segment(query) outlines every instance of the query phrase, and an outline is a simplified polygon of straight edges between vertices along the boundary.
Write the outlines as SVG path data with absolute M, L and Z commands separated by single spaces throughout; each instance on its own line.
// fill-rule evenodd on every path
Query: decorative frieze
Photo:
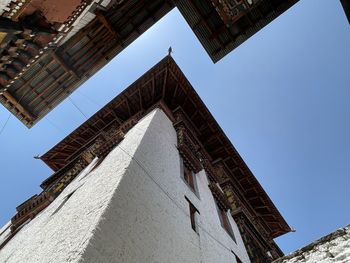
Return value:
M 236 21 L 247 13 L 253 5 L 254 5 L 260 0 L 239 0 L 241 1 L 233 0 L 212 0 L 212 2 L 216 10 L 219 14 L 226 26 L 228 27 Z
M 79 157 L 77 161 L 73 164 L 71 168 L 67 171 L 56 181 L 47 189 L 47 191 L 51 197 L 56 198 L 67 186 L 88 164 L 84 158 L 80 157 Z
M 26 222 L 29 220 L 33 219 L 34 217 L 51 203 L 53 199 L 47 192 L 42 192 L 41 194 L 37 195 L 34 196 L 19 206 L 17 208 L 17 213 L 11 220 L 12 225 L 11 227 L 11 231 L 14 232 Z
M 230 209 L 230 203 L 229 203 L 225 194 L 217 183 L 215 183 L 211 182 L 208 186 L 217 202 L 217 204 L 221 210 L 226 211 Z
M 175 121 L 174 126 L 177 133 L 178 145 L 177 145 L 179 152 L 183 159 L 186 166 L 188 166 L 193 172 L 197 173 L 202 169 L 202 165 L 200 159 L 200 155 L 199 153 L 200 147 L 190 129 L 190 124 L 186 121 L 186 117 L 181 110 L 177 110 L 174 114 Z

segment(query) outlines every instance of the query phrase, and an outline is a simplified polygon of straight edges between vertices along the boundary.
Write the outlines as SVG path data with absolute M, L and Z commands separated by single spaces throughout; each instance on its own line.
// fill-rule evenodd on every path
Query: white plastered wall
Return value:
M 93 164 L 81 175 L 71 183 L 53 203 L 20 231 L 0 252 L 0 262 L 35 262 L 93 262 L 103 263 L 124 262 L 133 263 L 144 262 L 149 263 L 162 262 L 235 263 L 235 257 L 231 250 L 244 262 L 250 262 L 236 225 L 231 217 L 229 217 L 237 242 L 236 244 L 221 226 L 213 197 L 208 187 L 208 181 L 204 170 L 197 174 L 196 178 L 199 197 L 195 195 L 181 178 L 180 159 L 176 146 L 177 140 L 176 133 L 171 122 L 161 110 L 157 109 L 146 116 L 128 132 L 125 138 L 106 158 L 96 169 L 89 173 Z M 197 218 L 198 234 L 192 230 L 189 215 L 189 206 L 185 196 L 193 203 L 200 213 Z M 64 198 L 75 190 L 75 192 L 68 200 Z

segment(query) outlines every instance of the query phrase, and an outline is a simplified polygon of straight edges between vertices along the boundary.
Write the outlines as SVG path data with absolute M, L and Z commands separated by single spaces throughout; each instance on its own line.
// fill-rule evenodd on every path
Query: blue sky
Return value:
M 138 39 L 74 93 L 71 98 L 89 117 L 166 55 L 167 49 L 171 45 L 174 51 L 174 58 L 260 182 L 289 224 L 298 231 L 278 238 L 277 242 L 286 254 L 338 228 L 350 224 L 350 102 L 350 28 L 339 1 L 329 0 L 302 0 L 296 5 L 219 62 L 214 65 L 178 10 L 174 10 Z M 0 137 L 0 225 L 4 224 L 14 215 L 16 206 L 40 190 L 39 184 L 53 172 L 40 161 L 33 159 L 35 155 L 44 153 L 85 121 L 85 117 L 75 108 L 69 100 L 65 100 L 33 128 L 29 130 L 13 116 Z M 0 105 L 0 127 L 5 122 L 9 113 Z

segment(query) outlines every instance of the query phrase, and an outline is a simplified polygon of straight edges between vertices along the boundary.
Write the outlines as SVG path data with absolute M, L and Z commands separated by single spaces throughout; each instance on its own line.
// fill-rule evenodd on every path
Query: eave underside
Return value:
M 181 107 L 188 117 L 202 146 L 209 155 L 212 161 L 221 159 L 229 170 L 230 174 L 239 185 L 240 190 L 249 204 L 263 221 L 273 239 L 291 230 L 257 180 L 248 168 L 229 140 L 172 58 L 168 56 L 125 90 L 119 95 L 47 153 L 40 158 L 56 172 L 70 162 L 102 131 L 113 124 L 121 125 L 137 114 L 144 113 L 161 101 L 172 111 Z
M 4 87 L 0 85 L 0 102 L 29 128 L 31 127 L 66 98 L 76 89 L 138 37 L 172 9 L 177 6 L 204 47 L 214 62 L 219 60 L 297 2 L 297 0 L 253 0 L 257 3 L 229 25 L 222 18 L 213 4 L 218 0 L 128 0 L 106 10 L 95 10 L 96 17 L 87 25 L 61 46 L 53 45 L 46 46 L 25 68 L 8 82 Z
M 94 20 L 87 26 L 70 39 L 63 45 L 59 47 L 46 48 L 37 61 L 29 65 L 25 71 L 19 76 L 12 80 L 6 91 L 2 91 L 6 87 L 0 87 L 0 102 L 24 123 L 27 127 L 31 127 L 39 120 L 55 107 L 71 93 L 143 33 L 167 13 L 174 7 L 171 1 L 157 0 L 140 1 L 135 0 L 131 1 L 125 1 L 116 9 L 111 9 L 107 11 L 100 11 Z
M 350 22 L 350 0 L 341 0 L 342 5 L 345 13 L 347 17 L 349 24 Z
M 267 0 L 255 1 L 256 3 L 253 7 L 249 9 L 238 19 L 229 25 L 225 24 L 222 18 L 213 6 L 215 2 L 219 2 L 221 1 L 209 0 L 175 0 L 177 6 L 200 41 L 213 61 L 214 62 L 218 61 L 240 45 L 296 3 L 299 1 L 297 0 Z M 243 1 L 235 1 L 239 2 Z

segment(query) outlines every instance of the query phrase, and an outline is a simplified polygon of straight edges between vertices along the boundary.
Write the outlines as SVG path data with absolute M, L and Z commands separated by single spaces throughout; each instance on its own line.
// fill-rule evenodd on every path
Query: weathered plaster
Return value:
M 243 262 L 250 262 L 236 225 L 230 216 L 230 220 L 237 240 L 237 245 L 221 226 L 212 195 L 208 187 L 208 180 L 203 170 L 196 175 L 200 200 L 189 188 L 181 178 L 180 171 L 180 157 L 176 147 L 177 141 L 176 133 L 171 122 L 161 110 L 157 109 L 146 116 L 127 133 L 124 140 L 116 147 L 96 169 L 88 173 L 93 167 L 96 160 L 65 189 L 61 195 L 46 209 L 23 228 L 0 252 L 0 261 L 9 263 L 18 262 L 97 262 L 101 263 L 126 262 L 131 263 L 150 262 L 180 262 L 227 263 L 235 262 L 235 257 L 231 250 L 240 257 Z M 189 207 L 185 195 L 196 207 L 200 213 L 198 220 L 199 229 L 198 234 L 192 230 L 189 217 Z M 71 197 L 66 199 L 72 193 Z
M 273 262 L 275 263 L 330 263 L 334 262 L 341 263 L 346 263 L 350 262 L 350 225 L 346 227 L 338 230 L 312 243 L 311 244 Z

